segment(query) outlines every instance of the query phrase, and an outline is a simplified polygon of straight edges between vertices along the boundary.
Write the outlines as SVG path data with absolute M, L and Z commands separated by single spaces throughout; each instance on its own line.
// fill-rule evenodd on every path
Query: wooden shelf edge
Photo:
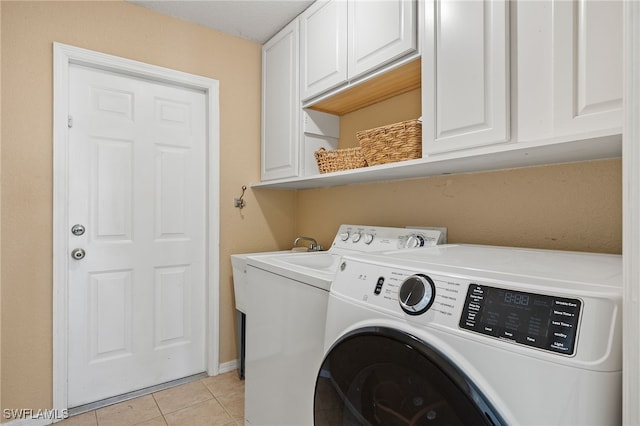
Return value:
M 313 99 L 303 103 L 303 107 L 340 116 L 374 104 L 421 87 L 421 59 L 419 55 L 414 54 L 372 74 L 356 79 L 346 85 L 322 95 L 317 99 Z

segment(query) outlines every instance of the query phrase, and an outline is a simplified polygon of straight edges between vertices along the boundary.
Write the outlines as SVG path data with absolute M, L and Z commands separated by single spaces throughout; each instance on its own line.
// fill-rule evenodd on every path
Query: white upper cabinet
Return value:
M 316 2 L 300 16 L 300 55 L 301 85 L 296 89 L 295 47 L 279 39 L 286 47 L 271 71 L 268 62 L 270 53 L 265 53 L 265 74 L 263 152 L 263 180 L 284 177 L 283 181 L 266 182 L 264 186 L 301 188 L 419 177 L 444 173 L 468 172 L 620 156 L 623 109 L 623 0 L 331 0 Z M 305 143 L 299 141 L 301 106 L 339 116 L 403 92 L 396 82 L 414 79 L 422 86 L 423 159 L 315 176 L 309 155 L 318 146 L 332 147 L 338 138 L 330 132 L 304 131 Z M 410 41 L 417 33 L 421 50 L 421 71 L 415 67 L 415 41 Z M 382 92 L 372 103 L 366 103 L 371 94 Z
M 417 43 L 416 2 L 403 0 L 367 1 L 357 0 L 348 2 L 349 43 L 348 54 L 348 78 L 353 79 L 373 69 L 417 50 Z
M 567 1 L 548 1 L 517 2 L 516 23 L 518 30 L 516 47 L 518 54 L 515 66 L 517 74 L 517 118 L 516 131 L 518 141 L 585 139 L 621 133 L 622 119 L 622 1 L 581 0 Z
M 300 59 L 302 98 L 306 99 L 343 83 L 347 78 L 347 2 L 342 0 L 334 0 L 328 1 L 318 0 L 300 15 L 300 40 L 301 44 Z
M 422 60 L 423 120 L 423 155 L 459 150 L 507 141 L 509 137 L 509 66 L 508 5 L 506 0 L 426 0 L 425 37 Z
M 620 134 L 622 123 L 622 25 L 623 3 L 619 1 L 608 1 L 581 0 L 570 2 L 554 1 L 554 33 L 558 40 L 554 52 L 554 85 L 555 125 L 556 133 L 573 135 L 616 128 Z M 563 84 L 570 80 L 574 84 Z
M 301 85 L 302 99 L 307 100 L 379 68 L 384 65 L 417 50 L 417 5 L 415 0 L 319 0 L 300 15 L 301 55 Z
M 294 20 L 263 46 L 262 51 L 262 136 L 261 159 L 261 177 L 262 181 L 299 176 L 299 143 L 300 137 L 299 130 L 301 111 L 299 95 L 298 21 Z

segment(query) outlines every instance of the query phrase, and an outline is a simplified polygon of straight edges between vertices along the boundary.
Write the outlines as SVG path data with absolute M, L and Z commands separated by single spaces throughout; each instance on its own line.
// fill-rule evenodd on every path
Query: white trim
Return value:
M 42 426 L 51 424 L 55 421 L 51 419 L 31 418 L 17 419 L 1 424 L 4 426 Z M 63 420 L 60 419 L 55 422 Z
M 624 8 L 624 87 L 623 170 L 623 270 L 624 284 L 623 319 L 623 425 L 640 425 L 640 408 L 638 404 L 640 397 L 640 237 L 640 3 L 633 1 L 625 1 Z
M 220 364 L 218 373 L 221 374 L 229 372 L 238 369 L 238 360 L 236 359 L 237 360 L 233 360 L 223 363 Z
M 216 80 L 75 47 L 54 42 L 53 96 L 53 296 L 53 409 L 63 410 L 68 408 L 67 390 L 68 324 L 68 266 L 69 250 L 67 246 L 67 170 L 68 136 L 67 122 L 69 83 L 69 64 L 77 64 L 114 71 L 123 74 L 204 91 L 207 99 L 208 184 L 207 263 L 207 279 L 208 303 L 206 368 L 209 375 L 219 375 L 219 202 L 220 198 L 219 175 L 219 82 Z

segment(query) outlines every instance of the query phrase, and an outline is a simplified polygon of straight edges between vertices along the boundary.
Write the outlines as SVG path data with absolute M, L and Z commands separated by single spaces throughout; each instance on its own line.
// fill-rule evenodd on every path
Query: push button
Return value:
M 561 329 L 565 329 L 569 330 L 574 328 L 574 324 L 566 321 L 558 320 L 552 320 L 551 324 L 554 328 Z
M 550 337 L 548 345 L 548 349 L 560 353 L 570 354 L 574 351 L 577 323 L 580 310 L 580 301 L 576 299 L 555 299 L 553 302 L 552 316 L 549 329 Z
M 504 330 L 500 336 L 500 337 L 511 340 L 516 340 L 516 336 L 515 336 L 514 332 L 508 330 Z
M 384 277 L 379 277 L 376 283 L 376 284 L 374 292 L 375 295 L 379 295 L 381 293 L 382 287 L 384 283 L 385 279 Z
M 553 335 L 556 339 L 561 340 L 562 340 L 566 341 L 568 337 L 569 336 L 565 333 L 561 332 L 554 332 Z
M 571 348 L 569 346 L 567 342 L 563 341 L 553 341 L 550 346 L 550 349 L 561 353 L 570 353 Z

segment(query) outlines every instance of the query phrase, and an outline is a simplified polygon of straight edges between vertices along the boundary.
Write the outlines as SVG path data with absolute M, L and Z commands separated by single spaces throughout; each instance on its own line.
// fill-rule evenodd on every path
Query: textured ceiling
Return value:
M 169 0 L 129 0 L 129 2 L 155 11 L 217 30 L 235 36 L 262 44 L 309 6 L 314 0 Z

